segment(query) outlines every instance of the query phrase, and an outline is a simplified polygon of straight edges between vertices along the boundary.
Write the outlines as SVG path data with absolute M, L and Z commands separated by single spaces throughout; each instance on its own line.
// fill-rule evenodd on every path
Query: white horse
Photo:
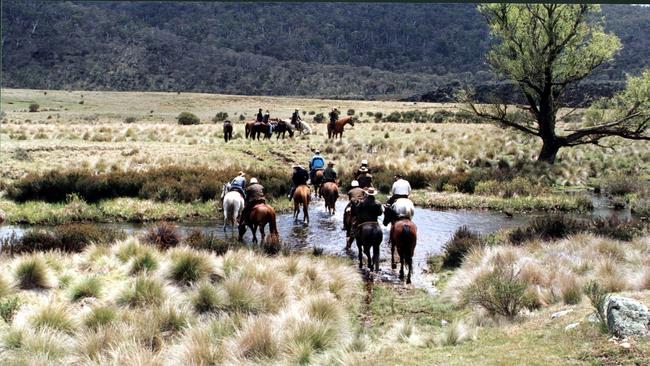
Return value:
M 414 215 L 415 208 L 413 203 L 410 199 L 406 198 L 399 198 L 393 203 L 392 208 L 396 213 L 398 217 L 406 217 L 412 219 Z
M 234 232 L 235 225 L 239 222 L 240 217 L 244 207 L 244 199 L 240 193 L 236 191 L 228 191 L 230 187 L 228 184 L 224 184 L 222 188 L 222 193 L 221 195 L 224 218 L 223 231 L 226 232 L 226 226 L 230 221 L 231 225 L 231 232 L 235 233 Z
M 298 120 L 295 125 L 291 124 L 291 119 L 284 119 L 283 121 L 290 125 L 291 125 L 295 126 L 296 130 L 297 130 L 302 134 L 311 134 L 312 131 L 310 126 L 305 122 L 301 120 Z

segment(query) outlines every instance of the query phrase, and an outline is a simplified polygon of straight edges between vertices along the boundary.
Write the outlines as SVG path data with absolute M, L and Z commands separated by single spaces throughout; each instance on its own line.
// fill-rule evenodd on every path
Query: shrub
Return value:
M 102 228 L 96 225 L 88 224 L 72 223 L 59 226 L 55 229 L 54 233 L 60 244 L 59 250 L 70 252 L 80 252 L 92 243 L 111 243 L 117 240 L 126 238 L 125 232 L 121 230 L 105 228 Z
M 347 111 L 347 115 L 350 116 L 356 115 L 355 114 L 355 110 L 353 109 L 348 109 Z
M 525 296 L 524 296 L 527 286 L 526 282 L 519 278 L 518 274 L 513 265 L 507 266 L 499 266 L 475 279 L 473 283 L 463 289 L 462 296 L 468 304 L 477 305 L 483 308 L 491 315 L 499 315 L 511 318 L 517 315 L 524 305 Z
M 587 229 L 589 225 L 563 214 L 548 214 L 534 218 L 530 224 L 525 228 L 518 228 L 511 232 L 509 239 L 513 244 L 519 244 L 523 242 L 537 238 L 544 240 L 550 240 L 559 239 Z
M 134 306 L 145 306 L 158 305 L 162 303 L 164 299 L 164 285 L 156 279 L 143 276 L 139 276 L 134 281 L 121 291 L 117 299 L 117 303 L 121 305 Z
M 213 117 L 212 121 L 216 123 L 216 122 L 225 121 L 227 118 L 228 120 L 228 113 L 226 112 L 220 112 L 216 113 L 215 117 Z
M 197 229 L 190 232 L 190 234 L 186 237 L 185 242 L 187 245 L 194 249 L 205 250 L 209 250 L 218 255 L 222 255 L 232 248 L 241 246 L 241 243 L 226 240 L 219 238 L 216 234 L 212 232 L 206 234 Z
M 595 314 L 598 320 L 599 326 L 602 332 L 609 334 L 610 330 L 607 322 L 606 305 L 609 299 L 609 295 L 607 293 L 603 288 L 596 280 L 592 280 L 585 285 L 584 292 L 589 299 L 591 304 L 595 311 Z
M 132 116 L 130 116 L 125 118 L 124 122 L 128 124 L 134 123 L 136 122 L 136 118 Z
M 325 121 L 325 117 L 323 113 L 319 113 L 314 116 L 313 121 L 316 123 L 321 123 Z
M 168 278 L 180 284 L 187 285 L 210 276 L 213 272 L 212 265 L 208 257 L 190 249 L 191 250 L 183 250 L 172 255 L 172 262 L 169 269 Z
M 161 249 L 166 249 L 177 246 L 180 240 L 178 231 L 176 225 L 172 223 L 166 222 L 162 222 L 158 224 L 150 227 L 149 227 L 145 235 L 144 240 L 148 243 L 153 245 Z
M 608 193 L 612 195 L 619 196 L 623 196 L 627 194 L 633 193 L 639 190 L 641 186 L 639 182 L 633 179 L 626 175 L 618 175 L 607 178 L 604 183 L 604 190 Z
M 453 238 L 442 246 L 444 251 L 442 265 L 444 268 L 451 269 L 460 267 L 464 258 L 471 249 L 480 247 L 483 245 L 480 236 L 474 233 L 466 226 L 461 226 L 454 234 Z
M 23 236 L 15 242 L 12 249 L 14 253 L 25 253 L 45 251 L 56 249 L 60 247 L 60 243 L 57 237 L 51 232 L 41 229 L 31 229 L 24 232 Z
M 73 285 L 70 289 L 70 300 L 73 302 L 89 297 L 93 297 L 98 298 L 102 289 L 102 284 L 99 278 L 95 276 L 91 276 L 83 279 Z
M 39 104 L 35 103 L 31 103 L 29 106 L 29 112 L 36 112 L 38 111 L 40 107 Z
M 308 114 L 309 115 L 315 115 L 316 114 L 315 111 L 311 110 L 313 111 L 309 111 Z
M 239 115 L 239 120 L 242 121 L 243 121 L 247 118 L 242 114 Z
M 402 120 L 402 116 L 400 112 L 394 111 L 387 115 L 384 119 L 387 122 L 401 122 Z M 377 115 L 378 114 L 375 114 L 375 118 Z
M 191 301 L 194 308 L 198 313 L 212 312 L 224 309 L 226 301 L 223 294 L 212 285 L 204 282 L 198 285 L 196 293 L 192 296 Z
M 86 316 L 83 322 L 85 326 L 91 329 L 97 329 L 103 326 L 110 324 L 116 317 L 116 311 L 111 307 L 100 306 L 92 309 L 90 313 Z
M 641 222 L 632 220 L 626 221 L 621 220 L 613 215 L 606 218 L 601 217 L 593 219 L 591 224 L 592 230 L 595 234 L 619 240 L 629 241 L 642 234 L 643 232 L 643 225 Z
M 198 124 L 200 123 L 200 119 L 195 115 L 189 112 L 181 112 L 177 117 L 178 124 L 183 125 L 193 125 Z
M 20 306 L 20 301 L 18 297 L 8 297 L 10 298 L 5 298 L 0 301 L 0 316 L 7 324 L 11 324 L 12 321 L 17 311 Z
M 47 265 L 41 257 L 31 256 L 22 259 L 18 264 L 15 270 L 15 278 L 20 289 L 28 289 L 47 288 L 51 287 Z

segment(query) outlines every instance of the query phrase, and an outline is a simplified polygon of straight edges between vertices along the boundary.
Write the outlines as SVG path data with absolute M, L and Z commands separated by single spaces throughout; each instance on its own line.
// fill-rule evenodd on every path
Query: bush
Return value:
M 591 304 L 595 311 L 594 312 L 598 320 L 599 326 L 602 332 L 609 333 L 610 331 L 607 320 L 606 305 L 609 299 L 609 295 L 604 289 L 595 279 L 585 285 L 584 292 L 589 299 Z
M 20 289 L 42 289 L 51 287 L 47 265 L 41 257 L 31 256 L 22 259 L 15 269 L 15 277 L 17 284 Z
M 526 228 L 518 228 L 509 234 L 509 240 L 514 244 L 519 244 L 534 239 L 551 240 L 558 239 L 586 230 L 589 226 L 582 222 L 563 214 L 548 214 L 534 218 Z
M 528 285 L 520 279 L 513 265 L 509 266 L 498 266 L 492 271 L 479 276 L 473 283 L 465 288 L 462 293 L 464 299 L 468 304 L 477 305 L 483 308 L 491 315 L 500 315 L 509 318 L 516 316 L 523 307 L 525 302 L 525 292 Z
M 18 297 L 11 297 L 9 298 L 5 298 L 0 301 L 0 316 L 7 324 L 11 324 L 12 321 L 21 304 Z
M 149 227 L 144 237 L 144 241 L 157 247 L 161 249 L 166 249 L 177 246 L 180 240 L 178 231 L 176 225 L 172 223 L 166 222 L 162 222 L 158 224 L 150 227 Z
M 243 121 L 247 118 L 242 114 L 239 115 L 239 120 L 242 121 Z
M 218 112 L 212 120 L 212 121 L 216 123 L 216 122 L 225 121 L 227 118 L 228 120 L 228 113 L 226 112 Z
M 196 229 L 191 231 L 185 240 L 185 243 L 189 246 L 194 249 L 211 251 L 218 255 L 222 255 L 228 252 L 231 248 L 240 247 L 242 243 L 230 241 L 219 238 L 216 234 L 212 232 L 205 234 L 200 230 Z
M 35 103 L 31 103 L 29 106 L 29 112 L 36 112 L 38 111 L 40 107 L 39 104 Z
M 356 115 L 355 114 L 355 110 L 353 109 L 348 109 L 347 111 L 347 115 L 350 116 Z
M 604 191 L 612 195 L 619 196 L 623 196 L 627 194 L 633 193 L 639 190 L 641 186 L 639 182 L 625 175 L 620 175 L 607 178 L 604 183 Z
M 123 239 L 127 236 L 122 230 L 112 229 L 103 229 L 96 225 L 75 223 L 58 226 L 51 231 L 40 229 L 31 229 L 25 232 L 22 238 L 18 239 L 14 244 L 12 249 L 14 253 L 26 253 L 55 250 L 67 252 L 81 252 L 89 245 L 93 243 L 111 243 L 119 239 Z
M 325 117 L 323 113 L 319 113 L 314 116 L 313 121 L 316 123 L 321 123 L 325 121 Z
M 630 241 L 643 233 L 643 225 L 641 222 L 633 220 L 625 221 L 621 220 L 617 217 L 612 215 L 612 216 L 605 218 L 602 217 L 596 218 L 591 222 L 592 231 L 597 235 L 608 237 L 614 239 L 625 241 Z
M 134 123 L 136 122 L 136 118 L 132 116 L 130 116 L 125 118 L 124 122 L 128 124 Z
M 181 112 L 177 117 L 178 124 L 183 125 L 193 125 L 198 124 L 200 123 L 200 119 L 195 115 L 189 112 Z
M 471 249 L 481 247 L 483 244 L 480 236 L 470 231 L 467 226 L 461 226 L 455 233 L 452 239 L 443 245 L 443 251 L 444 251 L 442 264 L 443 268 L 451 269 L 460 267 L 464 258 Z

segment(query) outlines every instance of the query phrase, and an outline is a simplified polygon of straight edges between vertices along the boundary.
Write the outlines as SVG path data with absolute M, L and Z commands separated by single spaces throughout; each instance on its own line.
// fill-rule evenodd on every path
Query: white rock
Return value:
M 553 319 L 561 317 L 573 311 L 573 309 L 569 309 L 567 310 L 559 311 L 552 314 L 551 317 Z
M 577 322 L 579 323 L 574 323 L 570 324 L 565 327 L 565 331 L 567 331 L 575 328 L 581 323 Z

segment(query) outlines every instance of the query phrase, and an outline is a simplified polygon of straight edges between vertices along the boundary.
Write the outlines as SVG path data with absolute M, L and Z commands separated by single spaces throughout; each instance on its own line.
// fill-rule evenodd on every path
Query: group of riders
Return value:
M 257 113 L 255 122 L 265 124 L 269 126 L 269 132 L 272 132 L 272 126 L 270 123 L 270 113 L 268 109 L 263 113 L 263 109 L 259 108 Z M 340 114 L 339 110 L 335 106 L 329 113 L 329 122 L 328 126 L 332 128 L 338 119 Z M 298 126 L 302 121 L 300 114 L 298 109 L 295 109 L 291 116 L 290 123 L 294 126 Z M 226 120 L 223 122 L 225 126 L 232 126 L 232 122 L 230 120 Z
M 352 241 L 354 228 L 361 224 L 369 222 L 377 222 L 379 216 L 383 215 L 384 207 L 375 198 L 377 192 L 372 184 L 372 174 L 367 162 L 364 158 L 358 168 L 351 183 L 351 188 L 347 193 L 349 202 L 344 212 L 344 229 L 348 234 L 348 248 Z M 317 173 L 322 170 L 322 184 L 329 182 L 338 183 L 338 175 L 334 168 L 335 163 L 330 161 L 325 165 L 325 159 L 321 154 L 319 150 L 315 150 L 313 157 L 308 162 L 308 170 L 298 164 L 293 164 L 292 185 L 288 198 L 292 199 L 295 189 L 302 185 L 308 185 L 316 179 Z M 244 171 L 240 171 L 237 176 L 228 185 L 228 191 L 237 191 L 244 197 L 245 205 L 241 215 L 239 225 L 245 225 L 245 221 L 254 206 L 260 203 L 265 203 L 265 193 L 264 188 L 256 178 L 251 178 L 247 185 Z M 408 198 L 411 192 L 411 185 L 399 174 L 395 174 L 395 180 L 390 191 L 391 195 L 388 199 L 385 207 L 390 207 L 397 199 Z

